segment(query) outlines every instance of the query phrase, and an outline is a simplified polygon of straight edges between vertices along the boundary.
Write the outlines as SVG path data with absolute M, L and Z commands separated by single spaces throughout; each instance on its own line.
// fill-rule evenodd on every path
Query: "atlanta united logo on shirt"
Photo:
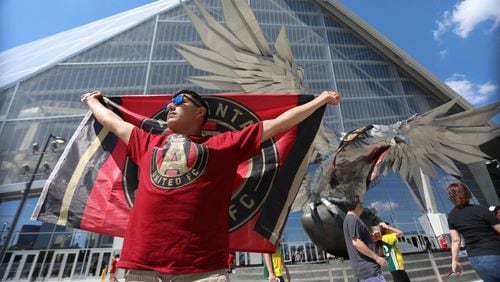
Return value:
M 163 189 L 174 189 L 182 187 L 195 181 L 202 173 L 206 166 L 208 158 L 208 149 L 206 146 L 192 142 L 182 135 L 178 134 L 172 134 L 167 139 L 163 148 L 155 148 L 152 153 L 150 175 L 151 182 L 156 186 Z
M 268 195 L 277 173 L 279 165 L 278 149 L 272 139 L 262 143 L 262 153 L 239 165 L 238 171 L 245 178 L 239 186 L 233 188 L 233 192 L 229 209 L 229 230 L 232 231 L 245 224 L 261 207 Z M 151 159 L 150 179 L 154 185 L 161 189 L 177 189 L 194 182 L 201 174 L 206 167 L 209 153 L 206 146 L 192 142 L 184 136 L 172 133 L 168 138 L 163 147 L 154 149 Z M 241 104 L 225 97 L 213 96 L 204 96 L 205 100 L 208 102 L 210 114 L 208 118 L 208 124 L 203 130 L 203 135 L 214 135 L 222 132 L 239 130 L 245 127 L 260 121 L 260 119 L 253 111 Z M 138 181 L 138 169 L 136 165 L 127 159 L 124 174 L 124 190 L 128 203 L 132 208 Z M 166 125 L 162 120 L 166 120 L 166 112 L 162 110 L 156 114 L 149 120 L 144 121 L 140 126 L 145 131 L 159 134 L 167 130 Z

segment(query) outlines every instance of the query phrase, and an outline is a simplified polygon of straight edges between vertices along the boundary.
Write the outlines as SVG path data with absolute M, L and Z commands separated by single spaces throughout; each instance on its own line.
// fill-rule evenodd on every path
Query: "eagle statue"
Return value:
M 320 166 L 315 174 L 307 175 L 296 199 L 291 211 L 306 207 L 302 220 L 303 226 L 313 242 L 331 254 L 340 257 L 347 257 L 342 228 L 343 219 L 346 211 L 342 204 L 354 195 L 358 195 L 362 198 L 373 180 L 380 175 L 386 175 L 390 172 L 398 173 L 404 181 L 409 181 L 413 175 L 421 170 L 425 175 L 436 176 L 435 165 L 450 175 L 461 176 L 461 172 L 455 164 L 454 160 L 467 164 L 483 161 L 490 157 L 478 149 L 478 146 L 500 135 L 500 126 L 487 124 L 489 119 L 500 112 L 500 102 L 450 115 L 445 115 L 456 102 L 456 98 L 421 115 L 417 115 L 391 125 L 369 125 L 346 134 L 335 152 L 321 161 Z M 381 221 L 372 210 L 366 208 L 361 217 L 368 226 L 372 226 Z
M 363 199 L 370 183 L 378 176 L 394 172 L 399 174 L 403 180 L 408 181 L 414 173 L 419 171 L 434 177 L 436 165 L 450 175 L 461 175 L 454 161 L 469 164 L 491 158 L 481 151 L 478 146 L 500 136 L 500 127 L 487 122 L 500 111 L 500 102 L 474 109 L 448 114 L 459 99 L 454 99 L 423 114 L 418 114 L 391 125 L 368 125 L 345 134 L 332 132 L 324 126 L 320 128 L 313 144 L 314 149 L 310 157 L 311 162 L 317 164 L 317 169 L 306 174 L 291 211 L 303 210 L 302 224 L 312 241 L 322 249 L 337 257 L 347 257 L 342 225 L 346 210 L 344 205 L 347 198 L 357 195 Z M 245 93 L 305 94 L 304 71 L 295 63 L 285 29 L 281 27 L 272 51 L 253 13 L 246 0 L 221 0 L 225 26 L 215 20 L 197 0 L 192 0 L 198 11 L 198 15 L 186 4 L 182 2 L 183 7 L 204 44 L 204 48 L 178 43 L 177 50 L 193 67 L 214 74 L 187 78 L 192 82 L 206 89 Z M 369 227 L 381 221 L 372 210 L 366 208 L 361 217 Z

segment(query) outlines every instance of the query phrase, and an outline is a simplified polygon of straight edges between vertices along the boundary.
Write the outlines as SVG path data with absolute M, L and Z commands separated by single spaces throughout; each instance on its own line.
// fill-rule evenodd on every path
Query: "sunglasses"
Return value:
M 196 106 L 199 108 L 203 106 L 197 101 L 184 94 L 180 94 L 176 96 L 171 100 L 171 101 L 167 103 L 165 107 L 165 111 L 167 112 L 170 110 L 168 109 L 171 104 L 174 104 L 175 106 L 182 105 L 180 104 L 184 103 L 184 98 L 188 99 L 190 101 Z

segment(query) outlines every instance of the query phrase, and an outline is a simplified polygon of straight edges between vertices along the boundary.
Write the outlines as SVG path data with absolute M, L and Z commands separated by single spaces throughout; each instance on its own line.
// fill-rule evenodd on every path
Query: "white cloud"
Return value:
M 481 85 L 480 84 L 478 90 L 480 94 L 485 95 L 489 95 L 493 93 L 497 90 L 497 86 L 489 82 L 486 83 Z
M 465 77 L 467 76 L 460 74 L 454 74 L 445 80 L 445 83 L 451 88 L 462 96 L 466 99 L 471 103 L 475 105 L 481 104 L 485 102 L 491 98 L 495 93 L 498 87 L 490 82 L 479 84 L 472 82 Z
M 439 40 L 443 34 L 451 30 L 457 35 L 462 38 L 467 38 L 470 32 L 471 32 L 481 23 L 485 21 L 493 20 L 493 24 L 490 29 L 491 30 L 495 29 L 500 23 L 500 0 L 464 0 L 455 5 L 452 12 L 446 11 L 443 14 L 442 19 L 436 22 L 437 26 L 436 30 L 433 31 L 434 39 Z
M 441 59 L 443 59 L 447 56 L 448 52 L 448 51 L 447 49 L 443 49 L 445 50 L 441 50 L 439 53 L 439 57 L 440 55 Z
M 387 212 L 391 212 L 391 210 L 395 209 L 399 206 L 397 203 L 393 202 L 390 201 L 386 202 L 375 201 L 375 202 L 370 203 L 370 208 L 374 208 L 378 213 Z
M 452 26 L 453 25 L 452 20 L 451 20 L 449 11 L 445 11 L 443 15 L 441 20 L 436 22 L 437 25 L 437 29 L 433 31 L 433 36 L 435 40 L 439 40 L 441 36 L 449 30 Z

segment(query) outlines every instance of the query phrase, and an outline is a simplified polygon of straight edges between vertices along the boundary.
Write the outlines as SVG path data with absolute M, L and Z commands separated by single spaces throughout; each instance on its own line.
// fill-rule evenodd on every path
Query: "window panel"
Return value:
M 325 40 L 326 37 L 323 29 L 318 28 L 288 27 L 286 29 L 288 40 L 290 43 L 295 60 L 325 60 L 329 59 L 328 49 Z M 271 44 L 273 44 L 279 33 L 280 26 L 264 26 L 263 31 L 268 39 L 272 40 Z
M 340 60 L 341 61 L 368 61 L 385 62 L 385 60 L 377 53 L 373 50 L 364 46 L 343 46 L 334 44 L 330 44 L 331 56 L 334 61 Z M 331 41 L 330 36 L 328 41 Z
M 288 6 L 292 11 L 297 12 L 303 12 L 316 13 L 320 12 L 320 10 L 318 6 L 313 2 L 308 0 L 302 0 L 286 1 L 282 0 L 282 5 L 288 5 Z
M 41 150 L 51 132 L 54 136 L 59 136 L 69 140 L 80 122 L 82 118 L 61 118 L 57 119 L 31 120 L 25 121 L 7 122 L 0 136 L 1 141 L 0 144 L 0 185 L 21 182 L 28 182 L 39 158 L 39 153 L 33 154 L 32 147 L 32 143 L 38 143 L 39 150 Z M 62 152 L 62 148 L 58 149 L 54 154 L 49 147 L 42 160 L 48 163 L 50 168 L 54 168 L 56 161 Z M 46 179 L 51 170 L 45 171 L 43 167 L 40 167 L 35 179 Z M 29 166 L 28 172 L 22 168 L 25 163 Z
M 183 57 L 174 49 L 178 43 L 182 43 L 196 46 L 201 48 L 203 46 L 195 29 L 190 23 L 184 22 L 180 23 L 164 22 L 160 22 L 158 25 L 153 56 L 153 60 L 183 60 Z
M 255 10 L 279 10 L 286 11 L 290 10 L 296 12 L 306 12 L 313 13 L 318 12 L 318 7 L 313 2 L 306 0 L 295 0 L 291 1 L 281 0 L 271 0 L 273 1 L 265 0 L 250 0 L 251 7 Z
M 183 7 L 179 6 L 168 11 L 159 16 L 159 21 L 191 22 L 185 11 Z M 220 5 L 220 0 L 201 0 L 200 3 L 210 14 L 216 20 L 223 23 L 223 14 L 222 9 Z M 197 16 L 201 16 L 193 1 L 187 1 L 183 3 L 188 6 Z
M 15 90 L 15 87 L 12 87 L 8 89 L 1 92 L 0 93 L 0 120 L 4 120 L 5 119 L 7 115 L 7 111 L 13 95 Z
M 69 60 L 66 62 L 113 62 L 136 61 L 144 61 L 149 59 L 154 25 L 154 20 L 151 20 L 134 28 L 129 31 L 120 34 Z
M 147 64 L 124 64 L 86 65 L 67 65 L 57 66 L 21 84 L 16 95 L 16 99 L 13 104 L 9 114 L 9 118 L 25 118 L 45 116 L 55 116 L 66 115 L 85 114 L 88 110 L 79 100 L 80 95 L 90 90 L 97 89 L 101 90 L 104 94 L 109 96 L 131 94 L 143 94 Z
M 341 118 L 340 111 L 338 106 L 334 106 L 328 105 L 326 108 L 323 118 L 323 122 L 326 127 L 333 131 L 343 131 L 343 127 L 341 123 Z M 321 92 L 315 92 L 319 94 Z
M 150 76 L 150 81 L 148 93 L 152 94 L 173 93 L 182 88 L 189 88 L 199 93 L 207 94 L 221 92 L 219 91 L 203 89 L 186 80 L 190 76 L 208 75 L 205 72 L 195 69 L 186 62 L 178 62 L 172 63 L 158 63 L 152 64 Z
M 330 42 L 335 45 L 360 46 L 365 46 L 364 42 L 361 40 L 354 34 L 348 30 L 332 29 L 328 29 L 327 31 L 327 35 L 329 39 L 329 43 Z
M 335 28 L 345 28 L 345 26 L 337 20 L 334 17 L 331 13 L 323 9 L 322 10 L 324 20 L 326 27 Z
M 389 65 L 380 63 L 342 62 L 342 63 L 333 63 L 334 72 L 337 83 L 337 89 L 341 91 L 344 95 L 344 97 L 386 97 L 390 96 L 401 95 L 399 79 L 393 76 Z
M 351 130 L 358 127 L 374 123 L 377 124 L 391 124 L 400 120 L 406 119 L 408 117 L 406 104 L 400 99 L 391 98 L 389 99 L 344 99 L 340 105 L 341 107 L 345 125 L 347 130 Z
M 334 64 L 334 68 L 337 79 L 366 79 L 370 80 L 391 79 L 395 79 L 391 72 L 389 64 L 383 63 L 374 63 L 352 62 L 338 62 Z
M 333 77 L 331 65 L 328 61 L 298 61 L 297 64 L 304 69 L 305 79 L 306 81 L 311 82 L 319 81 L 326 82 L 332 82 L 332 75 Z M 333 83 L 329 85 L 333 87 Z
M 293 13 L 285 12 L 282 10 L 267 10 L 253 9 L 258 22 L 262 25 L 264 24 L 287 25 L 287 29 L 292 26 L 322 26 L 320 14 L 314 13 L 307 13 L 299 12 Z
M 416 219 L 423 214 L 419 209 L 414 201 L 408 186 L 400 177 L 398 174 L 391 173 L 386 176 L 380 175 L 377 179 L 375 184 L 371 186 L 367 193 L 365 195 L 365 204 L 367 207 L 374 208 L 382 219 L 401 229 L 405 232 L 413 232 L 418 229 L 421 230 L 422 228 Z
M 422 114 L 440 105 L 441 103 L 437 101 L 437 100 L 434 96 L 426 95 L 417 95 L 419 96 L 414 96 L 407 98 L 409 109 L 410 107 L 410 115 L 416 114 L 417 113 Z
M 188 22 L 189 18 L 186 14 L 183 7 L 176 7 L 164 13 L 159 16 L 159 21 L 167 21 L 184 22 Z M 184 3 L 190 6 L 189 4 L 192 2 L 190 2 Z
M 318 94 L 323 91 L 329 89 L 335 89 L 335 87 L 332 78 L 333 77 L 331 65 L 329 62 L 323 61 L 318 61 L 314 62 L 308 61 L 298 61 L 297 63 L 299 67 L 303 68 L 305 76 L 304 81 L 307 90 L 307 94 Z
M 402 81 L 402 86 L 405 93 L 409 95 L 420 95 L 425 94 L 417 85 L 408 79 L 403 78 Z
M 341 81 L 337 81 L 337 89 L 342 93 L 345 98 L 374 97 L 387 97 L 392 96 L 391 94 L 395 93 L 393 86 L 394 86 L 394 81 L 377 81 L 355 80 L 345 81 L 339 80 Z

